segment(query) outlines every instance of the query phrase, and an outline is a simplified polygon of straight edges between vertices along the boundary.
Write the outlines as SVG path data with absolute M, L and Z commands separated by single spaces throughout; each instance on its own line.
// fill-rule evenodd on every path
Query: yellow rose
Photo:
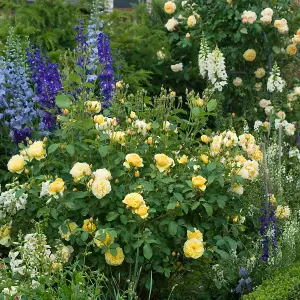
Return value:
M 159 172 L 163 172 L 172 167 L 175 165 L 173 159 L 164 154 L 156 154 L 154 157 L 154 159 L 156 163 L 156 167 L 158 168 Z
M 203 177 L 199 175 L 200 176 L 193 177 L 192 179 L 192 183 L 194 187 L 198 188 L 202 191 L 205 191 L 206 187 L 205 183 L 206 183 L 207 180 Z
M 255 60 L 256 56 L 256 51 L 253 49 L 248 49 L 243 55 L 244 59 L 247 61 L 251 62 Z
M 114 238 L 112 237 L 106 232 L 102 229 L 102 230 L 97 231 L 94 239 L 95 244 L 100 248 L 103 248 L 105 246 L 109 247 L 114 241 Z M 105 235 L 105 237 L 104 241 L 101 241 L 100 237 L 101 235 Z
M 183 250 L 186 257 L 196 259 L 200 258 L 203 255 L 204 251 L 204 247 L 203 242 L 198 239 L 194 238 L 190 239 L 189 239 L 185 242 Z
M 254 73 L 256 78 L 260 79 L 260 78 L 264 77 L 266 73 L 264 69 L 265 68 L 258 68 Z
M 24 169 L 25 163 L 24 157 L 20 155 L 14 155 L 9 161 L 7 165 L 8 170 L 13 173 L 18 173 L 18 174 L 22 173 Z
M 101 199 L 105 196 L 111 192 L 111 185 L 109 181 L 104 179 L 95 179 L 92 184 L 91 186 L 92 192 L 96 198 Z
M 188 161 L 188 156 L 184 155 L 179 159 L 176 160 L 181 164 L 186 164 Z
M 192 27 L 196 24 L 196 20 L 195 16 L 191 15 L 193 16 L 189 16 L 187 22 L 188 27 Z
M 204 164 L 208 164 L 209 162 L 209 156 L 204 154 L 202 154 L 200 155 L 200 159 Z
M 293 39 L 292 40 L 294 44 L 299 44 L 300 42 L 300 36 L 298 35 L 294 35 Z
M 188 240 L 191 239 L 195 238 L 196 239 L 200 240 L 202 243 L 203 239 L 203 235 L 198 229 L 194 228 L 194 232 L 188 230 L 187 232 L 187 236 Z
M 102 125 L 106 123 L 105 117 L 102 115 L 95 115 L 93 119 L 95 123 L 100 124 L 98 125 Z
M 68 229 L 68 232 L 67 233 L 63 233 L 60 227 L 59 232 L 61 236 L 61 237 L 67 241 L 69 241 L 70 237 L 71 234 L 74 229 L 78 227 L 78 226 L 75 222 L 71 222 L 66 225 Z
M 88 101 L 86 102 L 85 103 L 87 112 L 94 114 L 95 113 L 99 113 L 101 110 L 101 103 L 97 101 Z
M 125 158 L 126 161 L 122 164 L 127 168 L 134 167 L 139 168 L 143 167 L 143 160 L 139 155 L 135 153 L 130 153 L 132 154 L 127 154 Z
M 94 173 L 93 171 L 93 175 L 95 179 L 104 180 L 110 180 L 112 179 L 111 172 L 104 168 L 102 169 L 97 169 Z
M 202 135 L 201 137 L 201 141 L 204 143 L 209 143 L 211 140 L 211 138 L 206 135 Z
M 111 133 L 110 136 L 111 141 L 114 142 L 118 143 L 122 145 L 125 145 L 125 133 L 121 131 L 118 131 Z
M 138 208 L 134 210 L 135 213 L 139 215 L 142 219 L 144 219 L 148 217 L 148 213 L 149 207 L 144 204 L 141 204 Z
M 290 210 L 289 206 L 285 206 L 279 205 L 278 206 L 275 212 L 275 217 L 278 219 L 284 219 L 289 218 L 290 214 Z
M 122 81 L 118 81 L 116 84 L 116 88 L 120 89 L 123 88 L 123 82 Z
M 79 180 L 85 176 L 89 176 L 91 175 L 91 171 L 90 166 L 86 163 L 82 163 L 76 162 L 73 167 L 70 171 L 70 173 L 74 179 Z
M 0 228 L 0 239 L 4 238 L 5 237 L 9 236 L 10 232 L 10 227 L 8 226 L 4 226 Z
M 96 229 L 96 225 L 94 223 L 89 220 L 91 219 L 86 219 L 85 221 L 84 219 L 84 223 L 82 227 L 84 229 L 82 230 L 86 232 L 93 233 Z
M 297 48 L 295 44 L 290 44 L 287 48 L 287 53 L 292 56 L 296 54 L 297 52 Z
M 166 2 L 164 5 L 164 9 L 167 14 L 173 14 L 175 12 L 176 8 L 176 6 L 174 2 L 170 1 Z
M 253 159 L 257 161 L 261 161 L 263 158 L 263 154 L 261 150 L 260 152 L 259 146 L 257 146 L 255 145 L 254 147 L 248 150 L 248 155 L 249 155 L 251 159 Z
M 41 141 L 37 141 L 33 143 L 33 144 L 29 146 L 28 150 L 28 154 L 30 159 L 34 158 L 38 160 L 39 160 L 43 159 L 46 155 L 46 152 L 44 143 Z
M 123 252 L 122 248 L 119 247 L 115 249 L 117 250 L 117 256 L 112 255 L 110 251 L 108 251 L 105 253 L 105 257 L 106 263 L 112 266 L 118 266 L 122 264 L 124 260 L 125 257 Z
M 195 100 L 195 105 L 198 107 L 202 107 L 204 105 L 204 101 L 200 98 L 199 98 Z
M 53 195 L 57 193 L 60 193 L 64 191 L 64 182 L 62 178 L 57 178 L 56 180 L 49 185 L 49 194 Z
M 275 20 L 274 23 L 274 27 L 278 28 L 277 29 L 281 27 L 281 20 Z
M 135 112 L 133 111 L 131 111 L 130 116 L 131 119 L 137 118 L 137 116 Z
M 128 193 L 122 202 L 128 206 L 126 207 L 130 207 L 135 209 L 139 208 L 142 204 L 146 204 L 145 203 L 142 196 L 138 193 L 130 193 L 129 195 Z
M 242 185 L 238 184 L 234 184 L 231 189 L 232 192 L 238 194 L 238 195 L 242 195 L 244 191 L 244 189 Z

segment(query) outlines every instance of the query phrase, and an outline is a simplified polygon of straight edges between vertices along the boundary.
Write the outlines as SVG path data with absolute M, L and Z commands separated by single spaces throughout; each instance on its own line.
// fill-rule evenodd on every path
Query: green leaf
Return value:
M 25 191 L 25 189 L 20 189 L 16 191 L 14 196 L 16 196 L 14 197 L 18 199 Z
M 276 46 L 273 46 L 272 49 L 276 54 L 279 54 L 281 51 L 280 47 Z
M 56 105 L 60 108 L 64 109 L 65 108 L 70 108 L 72 102 L 71 101 L 68 95 L 65 95 L 61 94 L 56 96 Z
M 174 236 L 176 235 L 178 229 L 178 225 L 175 221 L 171 221 L 168 226 L 168 230 L 171 235 Z
M 176 202 L 172 202 L 167 205 L 167 210 L 171 210 L 175 209 L 176 205 Z
M 238 243 L 234 240 L 231 238 L 227 236 L 225 236 L 224 239 L 230 246 L 231 250 L 235 250 L 234 251 L 237 249 Z
M 244 34 L 248 34 L 248 32 L 247 28 L 243 28 L 239 31 Z
M 108 213 L 108 215 L 106 216 L 106 220 L 108 221 L 112 221 L 116 219 L 119 215 L 117 212 L 112 212 Z
M 218 198 L 217 201 L 219 207 L 223 209 L 225 206 L 225 202 L 223 198 Z
M 174 194 L 175 198 L 179 201 L 183 201 L 184 199 L 182 195 L 180 193 L 174 192 Z
M 70 201 L 68 201 L 64 203 L 69 209 L 74 210 L 76 209 L 76 207 L 74 203 Z
M 102 158 L 104 158 L 108 153 L 108 148 L 109 150 L 108 146 L 100 146 L 98 150 L 99 153 Z
M 74 146 L 72 145 L 68 145 L 66 146 L 66 150 L 72 157 L 74 155 L 75 151 Z
M 85 119 L 82 121 L 82 125 L 83 129 L 88 130 L 94 127 L 94 123 L 92 119 Z
M 80 75 L 82 75 L 84 70 L 81 66 L 77 65 L 76 64 L 75 69 L 76 73 Z
M 151 244 L 145 243 L 145 245 L 143 247 L 143 254 L 146 259 L 150 260 L 153 254 L 153 251 L 150 245 Z
M 213 212 L 213 210 L 212 206 L 207 203 L 202 204 L 204 207 L 208 215 L 208 216 L 212 216 Z
M 207 170 L 210 171 L 214 171 L 212 170 L 216 169 L 216 162 L 212 162 L 207 165 Z
M 231 256 L 226 252 L 224 251 L 219 249 L 216 247 L 213 248 L 215 252 L 219 254 L 223 259 L 227 259 Z
M 217 100 L 215 99 L 210 100 L 207 104 L 207 108 L 208 112 L 210 112 L 216 109 L 217 105 Z
M 74 199 L 78 199 L 86 197 L 89 193 L 88 192 L 78 191 L 79 192 L 74 192 L 71 194 L 71 198 Z
M 53 208 L 52 210 L 51 208 L 51 214 L 54 219 L 57 219 L 58 218 L 58 214 L 57 210 Z
M 191 210 L 195 210 L 199 207 L 200 203 L 198 202 L 194 202 L 191 206 Z
M 122 215 L 120 218 L 121 222 L 125 225 L 126 225 L 128 221 L 126 215 Z
M 86 241 L 88 239 L 89 233 L 85 231 L 83 231 L 81 235 L 81 239 L 82 241 Z
M 112 256 L 116 257 L 117 255 L 117 249 L 116 248 L 112 248 L 108 251 L 110 252 Z
M 70 79 L 75 83 L 80 84 L 81 82 L 81 78 L 78 74 L 74 74 L 74 73 L 70 75 Z
M 48 147 L 48 152 L 47 150 L 48 154 L 50 154 L 56 151 L 60 145 L 61 144 L 53 144 Z

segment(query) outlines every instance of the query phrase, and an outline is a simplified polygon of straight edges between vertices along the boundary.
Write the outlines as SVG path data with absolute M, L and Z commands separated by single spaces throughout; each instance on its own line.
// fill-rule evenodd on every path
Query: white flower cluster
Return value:
M 270 92 L 279 91 L 277 92 L 282 92 L 286 84 L 285 80 L 281 78 L 280 74 L 280 70 L 276 63 L 275 64 L 272 69 L 272 71 L 268 79 L 267 86 L 267 90 Z
M 270 24 L 272 23 L 273 11 L 271 8 L 268 8 L 264 9 L 261 13 L 262 17 L 260 19 L 262 23 L 262 24 L 267 25 L 265 24 Z
M 279 119 L 275 119 L 275 129 L 279 129 L 280 127 L 284 128 L 284 132 L 289 136 L 293 136 L 295 132 L 296 128 L 294 124 L 290 123 L 285 120 Z
M 298 148 L 293 148 L 289 150 L 289 157 L 291 158 L 296 157 L 300 162 L 300 152 Z
M 27 202 L 28 194 L 24 193 L 19 197 L 17 199 L 16 194 L 17 190 L 18 192 L 18 187 L 14 187 L 6 191 L 1 193 L 0 196 L 0 219 L 4 219 L 5 218 L 9 215 L 15 215 L 17 211 L 21 210 L 26 208 L 25 207 Z
M 223 87 L 223 86 L 227 85 L 227 77 L 228 77 L 226 72 L 225 59 L 221 51 L 220 51 L 217 46 L 212 52 L 208 54 L 207 59 L 207 72 L 209 81 L 215 86 L 213 87 L 219 91 L 222 91 Z
M 54 271 L 59 268 L 62 268 L 62 264 L 68 261 L 71 253 L 73 252 L 73 248 L 59 245 L 55 254 L 52 253 L 49 245 L 47 245 L 46 236 L 43 234 L 36 233 L 32 234 L 27 234 L 24 238 L 24 244 L 18 247 L 16 251 L 9 251 L 10 265 L 12 273 L 17 273 L 21 275 L 25 275 L 26 273 L 32 278 L 39 277 L 39 270 L 50 271 Z
M 204 79 L 207 73 L 207 58 L 209 51 L 209 47 L 208 47 L 206 39 L 203 37 L 201 40 L 200 49 L 198 58 L 198 62 L 200 74 Z

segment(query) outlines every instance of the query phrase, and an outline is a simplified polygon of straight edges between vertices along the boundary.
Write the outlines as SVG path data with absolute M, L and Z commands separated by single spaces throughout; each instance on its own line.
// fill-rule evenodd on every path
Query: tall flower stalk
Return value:
M 51 63 L 49 59 L 44 52 L 37 48 L 32 47 L 28 52 L 28 60 L 32 74 L 32 79 L 34 83 L 36 95 L 35 99 L 39 102 L 41 110 L 40 123 L 39 127 L 40 135 L 49 135 L 50 131 L 55 128 L 56 120 L 51 110 L 56 108 L 55 98 L 59 91 L 61 91 L 62 87 L 60 76 L 58 69 L 58 65 Z
M 11 28 L 4 52 L 5 55 L 0 59 L 1 72 L 0 70 L 0 121 L 9 131 L 9 135 L 13 142 L 20 142 L 25 141 L 26 137 L 30 137 L 32 133 L 35 120 L 38 118 L 39 113 L 36 104 L 33 91 L 30 86 L 30 79 L 28 75 L 28 67 L 26 59 L 25 50 L 28 45 L 28 41 L 23 42 L 15 34 Z

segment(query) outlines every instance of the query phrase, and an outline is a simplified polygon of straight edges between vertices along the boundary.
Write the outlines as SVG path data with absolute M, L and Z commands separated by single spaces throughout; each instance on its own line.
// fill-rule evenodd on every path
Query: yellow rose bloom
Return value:
M 109 181 L 104 179 L 95 179 L 91 186 L 92 192 L 96 198 L 101 199 L 105 196 L 111 192 L 111 185 Z
M 188 156 L 184 155 L 179 159 L 176 160 L 181 164 L 186 164 L 188 161 Z
M 288 54 L 292 56 L 296 54 L 297 52 L 297 48 L 295 44 L 290 44 L 287 48 L 287 50 L 286 50 Z
M 95 123 L 100 124 L 98 125 L 102 125 L 106 123 L 105 117 L 102 115 L 95 115 L 93 119 Z
M 204 251 L 204 247 L 203 242 L 198 239 L 194 238 L 191 238 L 186 241 L 183 248 L 185 256 L 189 258 L 196 259 L 200 258 L 203 255 Z
M 200 159 L 204 164 L 208 164 L 209 162 L 209 156 L 204 154 L 202 154 L 200 155 Z
M 187 22 L 188 27 L 192 27 L 196 24 L 196 20 L 195 16 L 191 15 L 193 16 L 189 16 Z
M 45 158 L 46 154 L 45 146 L 43 142 L 41 141 L 37 141 L 30 145 L 28 149 L 28 154 L 30 159 L 34 158 L 38 160 Z
M 83 178 L 85 176 L 89 176 L 91 175 L 91 171 L 90 166 L 86 163 L 82 163 L 76 162 L 73 167 L 70 171 L 70 173 L 74 179 L 79 180 Z
M 243 55 L 244 59 L 247 61 L 251 62 L 255 60 L 256 56 L 256 51 L 253 49 L 248 49 Z
M 154 157 L 154 159 L 156 163 L 156 167 L 158 168 L 159 172 L 163 172 L 170 168 L 174 166 L 174 160 L 166 155 L 164 154 L 156 154 Z
M 18 174 L 22 173 L 24 169 L 25 163 L 24 157 L 20 155 L 14 155 L 9 161 L 7 165 L 8 170 L 13 173 L 18 173 Z
M 95 113 L 99 113 L 101 110 L 101 103 L 97 101 L 86 101 L 85 104 L 87 112 L 94 114 Z
M 144 219 L 148 217 L 148 213 L 149 207 L 144 204 L 141 204 L 138 208 L 134 210 L 135 213 L 139 215 L 142 219 Z
M 275 217 L 278 219 L 285 219 L 289 217 L 290 215 L 290 208 L 287 206 L 278 205 L 278 206 L 275 212 Z
M 203 235 L 198 229 L 194 228 L 194 232 L 188 230 L 187 232 L 187 236 L 188 240 L 191 239 L 195 238 L 196 239 L 200 240 L 202 243 L 203 239 Z
M 110 134 L 110 138 L 112 142 L 115 142 L 121 144 L 121 145 L 125 145 L 125 132 L 119 131 L 115 131 L 117 132 L 113 132 Z
M 254 73 L 256 78 L 260 79 L 260 78 L 264 77 L 266 73 L 264 68 L 258 68 Z
M 106 232 L 103 230 L 99 231 L 97 231 L 94 239 L 95 244 L 100 248 L 103 248 L 105 246 L 109 247 L 114 241 L 114 238 L 112 237 Z M 103 242 L 100 239 L 100 235 L 103 234 L 104 234 L 104 231 L 105 233 L 105 238 Z
M 258 161 L 261 161 L 263 158 L 263 154 L 261 150 L 260 151 L 259 146 L 256 146 L 252 148 L 253 149 L 248 150 L 248 155 L 249 155 L 251 159 Z
M 75 222 L 71 222 L 67 224 L 68 231 L 67 233 L 63 233 L 60 227 L 59 232 L 61 236 L 61 237 L 67 241 L 69 241 L 70 237 L 71 234 L 74 229 L 78 227 L 78 226 Z
M 57 178 L 56 180 L 49 185 L 49 194 L 53 195 L 59 193 L 63 192 L 64 190 L 64 186 L 65 188 L 64 182 L 62 178 Z
M 281 27 L 281 20 L 275 20 L 274 23 L 274 27 L 278 28 L 277 29 Z
M 96 228 L 96 226 L 92 221 L 91 223 L 90 219 L 86 219 L 85 221 L 84 219 L 84 223 L 82 227 L 83 229 L 83 231 L 91 233 L 95 232 Z
M 205 191 L 206 187 L 205 183 L 207 182 L 206 178 L 203 177 L 199 175 L 200 176 L 193 177 L 192 179 L 192 183 L 194 187 L 198 188 L 202 191 Z
M 298 35 L 294 35 L 293 39 L 292 40 L 294 44 L 299 44 L 300 42 L 300 36 Z
M 210 142 L 211 140 L 211 138 L 206 135 L 201 135 L 201 141 L 206 144 Z
M 138 193 L 130 193 L 129 195 L 128 193 L 122 202 L 128 206 L 126 207 L 132 207 L 130 208 L 138 209 L 142 204 L 146 204 L 145 203 L 142 196 Z
M 164 5 L 164 9 L 167 14 L 173 14 L 175 12 L 176 8 L 176 6 L 174 2 L 170 1 L 166 2 Z
M 118 81 L 117 83 L 116 81 L 116 88 L 120 89 L 123 88 L 123 82 L 122 81 Z
M 135 153 L 130 153 L 132 154 L 127 154 L 125 158 L 126 161 L 122 164 L 127 168 L 134 167 L 139 168 L 143 167 L 143 160 L 139 155 Z
M 118 266 L 122 264 L 124 260 L 125 257 L 123 252 L 122 248 L 118 247 L 117 249 L 116 247 L 117 253 L 117 255 L 115 256 L 112 255 L 110 251 L 107 251 L 105 254 L 105 259 L 107 264 L 113 266 Z
M 204 105 L 204 101 L 200 98 L 199 98 L 195 100 L 195 105 L 198 107 L 202 107 Z
M 93 176 L 97 181 L 97 179 L 102 180 L 111 180 L 112 178 L 111 172 L 104 168 L 102 169 L 97 169 L 94 173 L 93 171 Z
M 0 228 L 0 239 L 4 238 L 5 237 L 9 236 L 10 232 L 10 227 L 8 226 L 4 226 Z

